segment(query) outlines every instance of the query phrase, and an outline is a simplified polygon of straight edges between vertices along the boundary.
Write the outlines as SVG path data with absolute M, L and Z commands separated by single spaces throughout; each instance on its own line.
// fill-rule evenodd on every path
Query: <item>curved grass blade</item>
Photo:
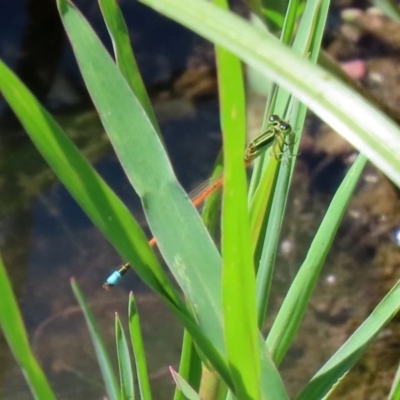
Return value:
M 43 372 L 30 347 L 28 338 L 17 302 L 12 289 L 11 283 L 7 275 L 5 267 L 0 255 L 0 291 L 1 295 L 0 308 L 0 327 L 17 363 L 18 363 L 32 394 L 34 399 L 43 400 L 55 400 L 56 398 Z
M 115 315 L 115 323 L 116 345 L 118 361 L 120 381 L 120 399 L 133 400 L 135 399 L 134 387 L 134 383 L 131 360 L 130 357 L 128 344 L 118 315 Z
M 335 235 L 354 189 L 358 181 L 367 160 L 363 155 L 359 155 L 335 194 L 324 218 L 312 243 L 305 260 L 297 274 L 287 294 L 270 331 L 267 338 L 266 343 L 276 364 L 280 364 L 296 333 L 301 321 L 318 277 L 326 257 L 330 249 Z
M 271 35 L 260 29 L 251 26 L 248 22 L 205 1 L 193 0 L 141 0 L 141 1 L 167 16 L 181 23 L 206 38 L 236 54 L 245 62 L 288 90 L 347 140 L 362 152 L 400 187 L 400 136 L 398 127 L 372 105 L 325 70 L 301 58 L 281 44 Z
M 370 315 L 341 347 L 316 374 L 309 383 L 297 397 L 296 395 L 296 400 L 322 399 L 346 372 L 350 370 L 361 356 L 370 342 L 374 339 L 381 329 L 396 315 L 400 308 L 400 280 L 384 298 L 373 311 Z
M 133 93 L 88 23 L 73 5 L 65 0 L 58 0 L 59 9 L 76 56 L 86 85 L 123 168 L 136 191 L 141 198 L 147 219 L 160 251 L 190 303 L 203 332 L 215 345 L 221 354 L 225 353 L 222 329 L 221 276 L 221 258 L 202 222 L 200 217 L 176 179 L 164 149 L 156 132 L 140 102 Z
M 150 400 L 152 399 L 147 367 L 146 358 L 146 354 L 144 348 L 139 317 L 139 316 L 135 300 L 132 291 L 129 296 L 129 307 L 128 311 L 129 319 L 129 327 L 131 342 L 134 354 L 135 361 L 141 400 Z
M 74 294 L 81 308 L 85 318 L 89 331 L 96 354 L 106 388 L 106 390 L 110 400 L 119 400 L 119 391 L 116 377 L 113 370 L 112 364 L 108 355 L 97 325 L 94 317 L 88 306 L 87 302 L 76 281 L 72 278 L 71 282 L 71 286 Z
M 173 286 L 170 282 L 150 247 L 144 234 L 126 207 L 80 153 L 53 119 L 11 71 L 0 61 L 0 89 L 4 97 L 19 119 L 33 142 L 52 169 L 77 202 L 95 224 L 125 259 L 135 266 L 135 270 L 144 282 L 164 299 L 171 308 L 180 307 L 183 311 L 185 307 Z

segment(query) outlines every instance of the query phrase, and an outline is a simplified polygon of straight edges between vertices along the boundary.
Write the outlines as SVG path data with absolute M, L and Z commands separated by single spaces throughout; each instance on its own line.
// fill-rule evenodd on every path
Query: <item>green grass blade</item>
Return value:
M 300 55 L 309 59 L 315 64 L 319 54 L 327 16 L 327 7 L 321 7 L 322 0 L 310 0 L 312 1 L 307 1 L 305 9 L 301 19 L 296 37 L 293 44 L 293 49 Z M 323 1 L 325 5 L 329 2 Z
M 400 363 L 397 369 L 396 374 L 393 380 L 390 392 L 388 398 L 388 400 L 399 400 L 400 398 Z
M 134 383 L 131 360 L 130 357 L 128 344 L 118 315 L 115 315 L 115 323 L 116 345 L 118 360 L 119 371 L 120 381 L 120 398 L 126 400 L 135 400 Z
M 287 10 L 285 16 L 284 23 L 282 29 L 281 38 L 281 42 L 287 45 L 290 45 L 292 40 L 298 15 L 297 10 L 299 6 L 298 0 L 290 0 L 288 4 Z
M 184 332 L 181 356 L 179 367 L 179 375 L 185 379 L 191 387 L 198 389 L 200 383 L 202 368 L 201 360 L 198 355 L 194 344 L 192 339 L 186 329 Z M 183 400 L 183 394 L 177 387 L 174 394 L 174 400 Z
M 153 253 L 147 244 L 147 240 L 127 209 L 71 143 L 64 133 L 51 117 L 39 104 L 32 95 L 11 71 L 0 61 L 0 90 L 7 101 L 20 120 L 36 146 L 62 182 L 87 214 L 125 259 L 135 267 L 137 273 L 146 284 L 162 297 L 170 308 L 185 325 L 196 342 L 227 383 L 232 385 L 227 367 L 219 352 L 201 330 L 188 313 L 185 306 L 170 283 Z
M 398 6 L 394 0 L 371 0 L 372 3 L 377 7 L 383 11 L 384 13 L 395 21 L 399 23 L 400 23 L 400 11 Z
M 270 187 L 264 193 L 260 193 L 262 196 L 262 205 L 268 200 L 268 205 L 265 209 L 266 215 L 259 211 L 256 213 L 264 222 L 267 217 L 267 223 L 264 234 L 257 239 L 262 241 L 261 255 L 255 254 L 259 263 L 257 270 L 257 300 L 258 320 L 259 328 L 263 327 L 273 275 L 276 252 L 279 243 L 280 233 L 289 185 L 290 172 L 292 160 L 290 159 L 282 160 L 281 162 L 271 159 L 264 176 L 264 180 L 273 180 Z M 271 196 L 269 190 L 273 190 L 273 199 Z M 263 189 L 263 182 L 258 188 Z M 270 172 L 272 176 L 267 176 Z M 257 190 L 256 196 L 259 194 Z
M 259 316 L 259 326 L 263 326 L 267 308 L 277 249 L 280 238 L 280 234 L 288 193 L 289 187 L 295 164 L 295 155 L 297 154 L 306 112 L 306 107 L 297 101 L 292 99 L 289 93 L 285 90 L 278 88 L 276 102 L 270 105 L 274 114 L 288 109 L 288 104 L 292 104 L 287 112 L 295 134 L 294 142 L 289 155 L 284 159 L 277 175 L 271 175 L 276 177 L 276 186 L 274 186 L 274 198 L 269 200 L 268 190 L 260 201 L 259 209 L 268 210 L 266 215 L 262 215 L 260 211 L 254 210 L 256 214 L 255 221 L 266 221 L 264 240 L 260 257 L 255 258 L 259 261 L 257 281 L 257 293 Z M 327 13 L 326 7 L 322 7 L 319 0 L 307 1 L 292 48 L 299 54 L 304 55 L 315 62 L 319 53 L 322 35 Z M 291 14 L 299 11 L 292 9 Z M 289 8 L 294 7 L 290 1 Z M 274 163 L 274 159 L 270 159 L 270 163 Z M 285 23 L 284 29 L 289 25 Z M 268 201 L 267 206 L 263 204 Z
M 201 400 L 200 396 L 193 390 L 193 388 L 185 381 L 186 380 L 170 367 L 170 371 L 175 382 L 177 386 L 184 396 L 189 400 Z
M 371 314 L 351 336 L 318 372 L 300 394 L 296 398 L 296 400 L 322 399 L 348 370 L 353 367 L 365 350 L 367 346 L 376 336 L 383 327 L 396 315 L 400 308 L 400 280 L 390 291 L 378 305 Z
M 289 0 L 261 0 L 263 12 L 266 18 L 267 24 L 270 30 L 275 32 L 281 29 L 285 23 L 285 16 L 288 8 Z
M 313 241 L 304 262 L 296 276 L 286 296 L 267 338 L 267 346 L 271 353 L 275 362 L 280 364 L 296 333 L 301 321 L 323 264 L 329 251 L 351 195 L 366 163 L 366 158 L 360 154 L 354 163 L 337 191 L 332 201 Z
M 255 279 L 250 242 L 249 226 L 246 195 L 246 176 L 243 158 L 246 136 L 246 122 L 243 74 L 240 61 L 237 57 L 217 46 L 216 53 L 219 88 L 221 121 L 224 145 L 224 159 L 225 175 L 223 195 L 222 222 L 223 288 L 223 298 L 225 333 L 225 338 L 229 363 L 236 390 L 237 397 L 243 399 L 260 399 L 261 395 L 259 383 L 260 377 L 260 370 L 258 344 L 258 333 L 255 302 Z M 226 0 L 219 0 L 215 3 L 224 8 L 229 8 Z
M 142 105 L 154 128 L 159 132 L 159 127 L 148 95 L 139 70 L 136 60 L 132 51 L 128 30 L 122 14 L 116 0 L 98 0 L 102 13 L 105 22 L 113 44 L 115 59 L 118 67 L 124 77 Z
M 264 378 L 260 380 L 260 384 L 262 392 L 262 400 L 288 400 L 289 398 L 283 382 L 271 356 L 266 346 L 265 345 L 263 337 L 260 332 L 258 339 L 260 350 L 259 357 L 260 355 L 261 369 L 261 376 Z
M 130 335 L 136 366 L 139 387 L 140 397 L 141 400 L 150 400 L 152 399 L 147 366 L 146 359 L 146 355 L 143 343 L 139 316 L 134 296 L 130 292 L 129 301 L 129 308 L 128 312 L 129 318 L 129 327 Z
M 88 306 L 87 302 L 83 294 L 75 280 L 71 280 L 71 286 L 74 294 L 83 312 L 89 331 L 96 354 L 105 385 L 108 396 L 111 400 L 119 400 L 119 391 L 117 382 L 110 359 L 108 355 L 98 327 L 94 317 Z
M 239 17 L 217 8 L 208 2 L 196 0 L 140 0 L 144 3 L 190 28 L 201 35 L 237 55 L 250 66 L 258 70 L 267 77 L 281 85 L 309 107 L 316 114 L 363 153 L 400 187 L 400 136 L 398 127 L 373 106 L 326 71 L 301 58 L 281 44 L 271 35 L 251 25 Z
M 221 353 L 225 352 L 222 328 L 221 279 L 221 258 L 198 213 L 177 181 L 160 140 L 144 109 L 131 90 L 99 40 L 87 22 L 74 6 L 65 0 L 58 0 L 59 8 L 82 74 L 90 94 L 123 168 L 136 191 L 141 198 L 145 213 L 151 230 L 157 241 L 159 249 L 170 269 L 192 306 L 201 329 Z
M 154 254 L 147 243 L 147 239 L 141 229 L 125 206 L 103 180 L 83 157 L 50 115 L 44 110 L 33 96 L 11 71 L 0 61 L 0 90 L 8 103 L 20 120 L 26 131 L 42 155 L 55 173 L 77 202 L 95 224 L 120 253 L 125 258 L 134 266 L 137 273 L 146 284 L 161 296 L 172 308 L 178 305 L 181 309 L 185 308 Z
M 253 195 L 251 199 L 250 208 L 251 239 L 253 247 L 253 254 L 255 254 L 259 243 L 259 239 L 263 229 L 265 219 L 267 219 L 270 214 L 271 205 L 279 169 L 280 161 L 273 157 L 268 157 L 267 165 L 260 179 Z
M 17 363 L 18 363 L 32 394 L 34 399 L 43 400 L 55 400 L 56 398 L 43 372 L 30 347 L 28 337 L 16 299 L 2 259 L 0 258 L 0 291 L 1 295 L 0 308 L 0 327 Z

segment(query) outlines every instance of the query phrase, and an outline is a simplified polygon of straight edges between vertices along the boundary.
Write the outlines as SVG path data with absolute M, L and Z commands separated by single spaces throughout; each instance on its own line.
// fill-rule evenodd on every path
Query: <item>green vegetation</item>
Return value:
M 251 3 L 260 20 L 281 26 L 280 41 L 264 28 L 254 25 L 228 11 L 226 1 L 178 0 L 142 0 L 142 2 L 193 30 L 216 44 L 224 160 L 225 187 L 223 192 L 221 254 L 217 249 L 198 213 L 175 178 L 160 136 L 160 131 L 131 50 L 125 23 L 114 0 L 100 0 L 100 4 L 114 47 L 114 62 L 79 11 L 68 0 L 58 0 L 59 10 L 87 87 L 106 131 L 130 182 L 141 199 L 148 222 L 165 262 L 179 285 L 180 293 L 165 273 L 141 229 L 128 210 L 66 136 L 62 130 L 4 63 L 0 63 L 0 89 L 35 144 L 53 170 L 94 223 L 143 280 L 165 303 L 186 329 L 179 373 L 172 371 L 178 387 L 174 399 L 204 399 L 276 400 L 289 398 L 277 368 L 290 347 L 304 314 L 318 277 L 352 193 L 368 158 L 400 187 L 400 138 L 399 127 L 335 76 L 317 65 L 329 3 L 321 0 L 290 1 L 284 15 L 275 10 L 265 10 L 262 0 Z M 261 334 L 269 298 L 279 234 L 307 107 L 347 138 L 361 153 L 351 167 L 333 199 L 271 328 L 266 337 Z M 278 115 L 291 126 L 296 137 L 287 142 L 284 134 L 273 143 L 273 151 L 267 151 L 256 161 L 248 195 L 243 159 L 246 137 L 244 82 L 241 61 L 258 71 L 265 79 L 273 82 L 265 114 L 264 132 L 268 127 L 270 114 Z M 367 346 L 398 310 L 400 285 L 397 284 L 358 329 L 305 386 L 295 399 L 323 399 L 357 361 Z M 7 278 L 1 264 L 0 289 L 0 325 L 28 381 L 35 398 L 50 399 L 54 397 L 29 349 L 27 338 Z M 128 342 L 117 318 L 116 331 L 120 381 L 118 385 L 94 321 L 77 285 L 73 282 L 73 290 L 86 315 L 110 400 L 133 398 L 133 381 Z M 151 399 L 139 322 L 134 300 L 131 296 L 129 310 L 131 339 L 134 350 L 141 399 Z

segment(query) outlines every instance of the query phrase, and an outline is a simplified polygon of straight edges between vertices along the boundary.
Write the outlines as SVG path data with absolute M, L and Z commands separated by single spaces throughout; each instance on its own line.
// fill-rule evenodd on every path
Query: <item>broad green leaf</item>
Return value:
M 190 303 L 204 335 L 210 339 L 221 354 L 225 352 L 222 330 L 221 275 L 221 258 L 202 222 L 200 217 L 176 179 L 166 154 L 155 129 L 141 103 L 132 91 L 88 23 L 73 5 L 65 0 L 58 0 L 61 15 L 88 90 L 97 109 L 102 122 L 124 170 L 138 195 L 140 196 L 149 225 L 164 258 Z
M 31 139 L 60 180 L 93 222 L 121 254 L 129 261 L 143 281 L 163 298 L 172 309 L 176 307 L 185 308 L 154 254 L 147 244 L 147 240 L 141 229 L 125 206 L 103 180 L 83 157 L 50 115 L 40 105 L 34 97 L 10 70 L 0 60 L 0 89 L 5 99 L 18 117 Z

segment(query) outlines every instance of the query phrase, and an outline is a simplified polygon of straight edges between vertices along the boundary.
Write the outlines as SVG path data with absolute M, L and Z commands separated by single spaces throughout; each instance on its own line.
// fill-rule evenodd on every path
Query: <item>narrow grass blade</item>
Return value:
M 143 281 L 163 298 L 171 308 L 180 307 L 183 311 L 185 307 L 148 244 L 147 239 L 141 229 L 125 206 L 80 153 L 53 119 L 19 80 L 4 64 L 0 62 L 0 89 L 4 97 L 19 119 L 34 143 L 52 169 L 80 206 L 125 259 L 129 261 Z
M 260 237 L 262 234 L 262 230 L 265 226 L 264 225 L 271 213 L 272 196 L 274 195 L 279 169 L 280 161 L 273 157 L 269 157 L 267 165 L 264 172 L 263 172 L 254 194 L 251 200 L 250 207 L 251 240 L 253 247 L 253 254 L 256 254 L 257 248 L 260 243 Z M 256 255 L 254 259 L 260 259 Z M 262 243 L 262 236 L 261 238 Z
M 62 182 L 87 214 L 125 259 L 131 263 L 143 281 L 151 288 L 162 297 L 168 306 L 186 326 L 190 333 L 209 360 L 228 384 L 232 386 L 229 372 L 220 352 L 212 345 L 210 340 L 193 320 L 174 288 L 170 283 L 152 251 L 149 247 L 145 236 L 127 209 L 88 163 L 81 155 L 48 113 L 42 108 L 32 95 L 11 71 L 0 61 L 0 88 L 3 95 L 20 120 L 36 146 Z
M 225 177 L 223 195 L 222 222 L 223 288 L 224 330 L 228 358 L 228 362 L 236 389 L 235 395 L 241 399 L 261 399 L 260 384 L 260 368 L 258 344 L 258 330 L 255 303 L 255 276 L 250 245 L 250 233 L 247 206 L 246 191 L 246 177 L 243 158 L 246 136 L 246 121 L 243 73 L 240 60 L 236 56 L 217 46 L 216 53 L 220 103 L 221 122 L 223 135 Z M 224 8 L 228 8 L 227 0 L 216 0 L 215 3 Z
M 32 394 L 34 399 L 43 400 L 55 400 L 56 398 L 43 372 L 30 347 L 28 337 L 17 302 L 13 292 L 11 284 L 1 257 L 0 258 L 0 291 L 1 295 L 0 308 L 0 327 L 17 363 L 18 363 Z
M 134 387 L 134 383 L 131 360 L 130 357 L 128 343 L 122 327 L 121 322 L 117 314 L 115 317 L 115 323 L 116 345 L 118 360 L 119 371 L 120 381 L 120 399 L 133 400 L 135 399 Z
M 293 50 L 302 57 L 310 59 L 314 63 L 316 63 L 321 47 L 321 43 L 326 23 L 327 13 L 329 6 L 329 2 L 320 0 L 310 0 L 312 1 L 307 1 L 298 29 L 293 45 Z
M 128 30 L 124 19 L 116 0 L 99 0 L 100 8 L 113 44 L 115 59 L 118 67 L 124 77 L 142 105 L 154 128 L 159 132 L 159 127 L 148 95 L 144 84 L 135 58 L 131 46 Z
M 191 387 L 198 389 L 200 382 L 202 369 L 202 365 L 201 360 L 198 355 L 193 341 L 188 332 L 185 329 L 183 337 L 183 340 L 180 363 L 179 366 L 179 375 L 188 382 Z M 174 400 L 183 400 L 183 394 L 177 387 L 174 394 Z
M 276 180 L 274 187 L 274 197 L 270 200 L 269 189 L 265 189 L 265 193 L 260 200 L 258 209 L 266 209 L 266 215 L 262 215 L 259 211 L 255 210 L 260 216 L 254 220 L 266 222 L 264 240 L 262 244 L 262 251 L 260 257 L 256 256 L 256 260 L 259 260 L 259 265 L 257 279 L 257 293 L 259 326 L 263 326 L 267 308 L 275 261 L 276 254 L 280 237 L 280 233 L 290 185 L 302 132 L 306 113 L 306 107 L 295 99 L 285 90 L 278 88 L 275 102 L 269 105 L 275 112 L 285 111 L 295 135 L 289 154 L 284 156 L 278 172 L 272 173 L 271 178 L 264 177 L 271 180 L 274 176 Z M 327 15 L 327 5 L 322 6 L 319 0 L 307 1 L 297 32 L 293 45 L 293 50 L 297 53 L 304 56 L 315 62 L 320 51 L 320 45 Z M 295 2 L 289 2 L 289 12 L 297 14 L 301 6 Z M 285 23 L 282 37 L 289 37 L 290 32 L 286 33 L 284 29 L 289 29 L 291 25 Z M 269 169 L 271 164 L 276 161 L 270 158 Z M 271 173 L 266 170 L 264 174 Z M 295 6 L 299 8 L 294 10 Z
M 298 56 L 281 44 L 271 35 L 262 30 L 252 26 L 241 18 L 218 8 L 208 2 L 196 0 L 140 0 L 167 16 L 172 18 L 217 44 L 224 47 L 240 57 L 245 62 L 288 90 L 298 99 L 304 103 L 322 119 L 363 153 L 400 187 L 400 136 L 398 127 L 390 120 L 368 102 L 329 73 Z
M 75 280 L 71 280 L 71 286 L 74 294 L 81 308 L 85 318 L 89 331 L 96 354 L 107 392 L 108 396 L 110 400 L 119 400 L 119 391 L 117 382 L 110 359 L 108 355 L 98 327 L 94 317 L 88 306 L 87 302 L 84 296 Z
M 256 215 L 254 226 L 260 225 L 259 229 L 263 228 L 263 234 L 258 234 L 256 241 L 259 249 L 255 249 L 255 258 L 259 261 L 257 267 L 257 298 L 258 324 L 260 329 L 263 327 L 274 270 L 276 251 L 279 242 L 281 226 L 285 207 L 289 184 L 291 159 L 279 161 L 271 159 L 264 173 L 263 178 L 254 197 L 254 202 L 259 199 L 258 204 L 254 204 L 254 215 Z M 260 219 L 263 224 L 260 224 Z
M 258 339 L 260 350 L 261 374 L 262 378 L 260 382 L 262 393 L 262 400 L 288 400 L 289 397 L 281 377 L 269 352 L 265 344 L 263 337 L 260 332 Z
M 399 23 L 400 23 L 400 11 L 398 6 L 394 0 L 371 0 L 372 3 L 377 7 L 383 11 L 384 13 L 395 21 Z
M 295 29 L 296 21 L 298 16 L 299 0 L 290 0 L 288 4 L 287 10 L 284 17 L 284 22 L 280 38 L 282 43 L 289 45 L 291 44 Z
M 184 378 L 179 375 L 176 371 L 174 371 L 172 367 L 170 367 L 170 371 L 174 380 L 176 384 L 179 389 L 188 400 L 201 400 L 200 396 L 194 391 L 190 385 L 186 382 Z
M 396 315 L 400 308 L 400 280 L 376 307 L 371 314 L 321 369 L 317 373 L 303 390 L 296 398 L 296 400 L 322 399 L 346 372 L 352 368 L 363 353 L 368 345 L 376 336 L 383 327 Z
M 346 209 L 348 203 L 365 165 L 366 159 L 363 155 L 359 155 L 335 194 L 324 218 L 312 243 L 305 260 L 295 278 L 287 294 L 268 335 L 266 343 L 277 365 L 281 362 L 297 331 L 307 306 L 316 282 L 326 257 L 330 249 L 336 233 Z
M 147 366 L 146 359 L 146 355 L 143 343 L 139 316 L 134 296 L 130 292 L 129 301 L 129 308 L 128 312 L 129 316 L 129 327 L 130 335 L 136 366 L 140 395 L 140 400 L 150 400 L 152 399 Z
M 388 400 L 399 400 L 400 398 L 400 363 L 397 369 L 396 374 L 392 383 L 391 389 L 388 398 Z
M 76 56 L 86 85 L 123 168 L 136 191 L 141 198 L 148 222 L 160 250 L 167 264 L 194 310 L 201 329 L 222 354 L 225 353 L 222 328 L 221 279 L 221 258 L 198 213 L 177 181 L 164 149 L 156 132 L 140 102 L 130 88 L 88 23 L 73 5 L 65 0 L 58 0 L 59 9 Z

